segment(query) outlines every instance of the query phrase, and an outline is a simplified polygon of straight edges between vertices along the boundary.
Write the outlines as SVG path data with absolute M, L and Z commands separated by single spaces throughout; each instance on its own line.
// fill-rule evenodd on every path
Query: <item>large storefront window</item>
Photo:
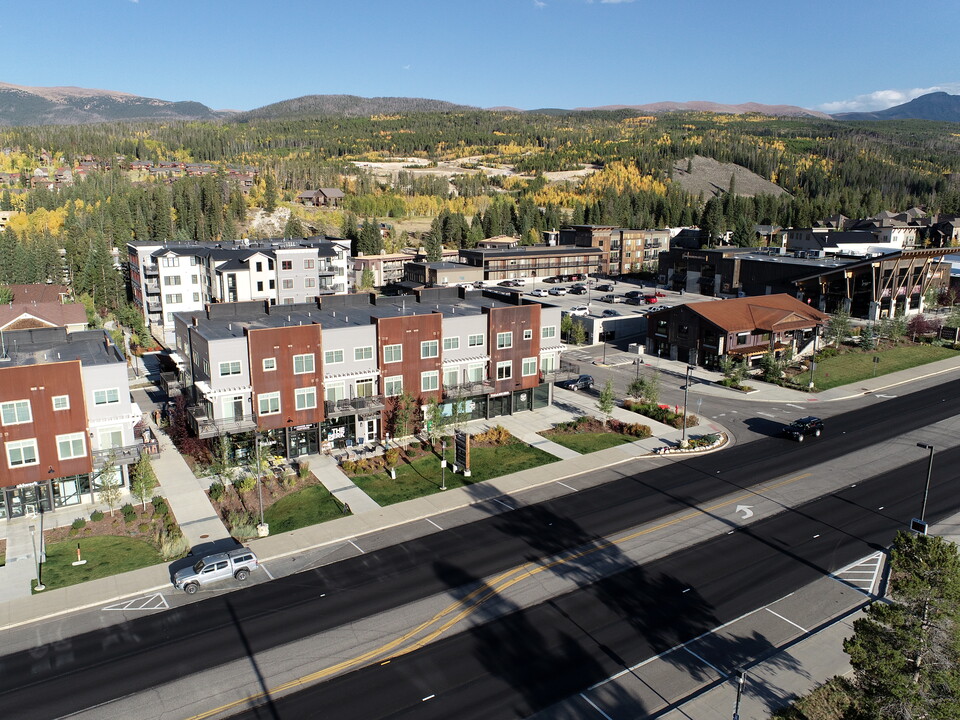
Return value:
M 88 494 L 90 491 L 89 475 L 84 474 L 57 479 L 52 482 L 53 496 L 54 506 L 58 508 L 82 503 L 84 494 Z
M 326 450 L 339 449 L 353 446 L 356 442 L 356 434 L 355 415 L 346 415 L 340 417 L 332 418 L 322 423 L 320 427 L 320 439 L 322 449 Z
M 300 426 L 288 429 L 287 457 L 297 457 L 301 455 L 314 454 L 318 452 L 320 447 L 319 428 L 316 424 Z

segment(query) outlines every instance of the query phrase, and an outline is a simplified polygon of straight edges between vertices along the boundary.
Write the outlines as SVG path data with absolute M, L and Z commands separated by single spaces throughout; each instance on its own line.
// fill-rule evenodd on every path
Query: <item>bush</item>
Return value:
M 421 448 L 421 443 L 418 441 L 413 441 L 408 444 L 408 449 L 412 451 L 419 451 Z
M 132 524 L 137 518 L 136 512 L 133 506 L 129 503 L 123 505 L 121 509 L 124 519 L 125 524 Z
M 280 481 L 283 488 L 288 489 L 293 488 L 296 484 L 298 476 L 292 472 L 285 472 L 282 477 Z
M 297 471 L 298 475 L 301 480 L 306 480 L 310 473 L 310 467 L 308 461 L 299 461 Z
M 384 457 L 387 468 L 395 468 L 399 464 L 401 455 L 400 450 L 396 448 L 392 448 L 387 450 Z
M 233 537 L 237 540 L 241 541 L 253 538 L 258 536 L 257 523 L 253 514 L 248 512 L 233 511 L 229 513 L 227 520 L 227 525 Z
M 98 522 L 102 520 L 104 516 L 103 512 L 99 510 L 95 510 L 95 511 L 91 513 L 90 519 L 94 522 Z
M 73 522 L 71 526 L 72 530 L 79 530 L 86 526 L 86 520 L 83 518 L 76 518 Z
M 209 490 L 210 499 L 216 502 L 220 502 L 223 498 L 225 494 L 225 487 L 223 483 L 218 480 L 210 485 Z
M 346 460 L 342 462 L 341 467 L 344 473 L 348 475 L 352 475 L 357 474 L 358 470 L 356 461 Z
M 257 481 L 255 477 L 251 475 L 244 475 L 234 482 L 234 485 L 239 493 L 244 494 L 254 489 L 256 485 Z
M 156 496 L 151 500 L 154 510 L 154 515 L 163 516 L 168 513 L 168 505 L 164 497 Z
M 626 399 L 623 404 L 624 408 L 637 413 L 651 418 L 657 421 L 675 428 L 679 429 L 683 427 L 684 422 L 682 413 L 675 413 L 667 407 L 649 403 L 637 403 Z M 694 415 L 688 414 L 686 422 L 687 427 L 695 426 L 699 423 L 699 419 Z
M 498 446 L 504 445 L 510 443 L 513 437 L 505 427 L 498 425 L 485 431 L 472 436 L 472 442 L 478 444 Z
M 151 523 L 140 523 L 138 527 L 138 531 L 142 534 L 149 533 L 152 527 Z
M 159 545 L 160 553 L 164 560 L 172 560 L 184 556 L 189 549 L 189 543 L 179 528 L 174 528 L 174 531 L 168 532 L 164 532 L 160 540 Z

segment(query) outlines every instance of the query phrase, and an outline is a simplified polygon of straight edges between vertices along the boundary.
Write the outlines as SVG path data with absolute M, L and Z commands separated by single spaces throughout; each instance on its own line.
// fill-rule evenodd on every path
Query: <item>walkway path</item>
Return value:
M 39 542 L 39 518 L 12 521 L 5 523 L 7 547 L 6 545 L 5 565 L 0 570 L 0 604 L 18 598 L 30 598 L 37 575 L 34 542 Z M 36 541 L 32 538 L 29 528 L 34 525 L 37 529 Z
M 324 486 L 343 505 L 348 505 L 352 514 L 357 514 L 379 510 L 381 506 L 372 499 L 341 471 L 335 459 L 328 455 L 312 454 L 304 458 L 309 464 L 311 470 Z

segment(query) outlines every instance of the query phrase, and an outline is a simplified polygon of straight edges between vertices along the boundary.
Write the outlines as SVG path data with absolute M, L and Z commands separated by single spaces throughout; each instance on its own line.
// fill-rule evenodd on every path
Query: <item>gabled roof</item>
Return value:
M 823 323 L 830 319 L 828 315 L 787 294 L 777 294 L 765 296 L 732 299 L 688 304 L 688 308 L 713 324 L 728 332 L 742 332 L 756 330 L 771 332 L 779 332 L 810 327 Z
M 62 304 L 58 302 L 40 302 L 31 304 L 16 303 L 4 305 L 0 305 L 0 329 L 5 331 L 38 327 L 53 326 L 63 327 L 78 325 L 82 328 L 86 326 L 87 320 L 86 312 L 83 305 L 79 303 Z
M 343 198 L 344 196 L 343 191 L 337 188 L 319 188 L 318 192 L 323 194 L 326 198 Z

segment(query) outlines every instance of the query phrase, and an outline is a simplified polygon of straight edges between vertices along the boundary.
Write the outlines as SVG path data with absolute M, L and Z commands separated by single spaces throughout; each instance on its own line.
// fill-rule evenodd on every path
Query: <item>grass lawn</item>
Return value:
M 77 540 L 73 539 L 50 543 L 46 547 L 46 561 L 42 566 L 41 572 L 43 584 L 50 590 L 134 570 L 161 563 L 163 559 L 152 545 L 142 540 L 126 537 L 105 535 L 86 537 L 80 540 L 82 559 L 87 560 L 86 564 L 75 567 L 71 565 L 76 560 Z
M 581 454 L 587 454 L 641 439 L 614 432 L 582 433 L 557 433 L 545 432 L 540 434 L 549 440 Z
M 815 382 L 817 391 L 857 382 L 874 376 L 874 356 L 880 357 L 880 361 L 876 368 L 877 375 L 882 375 L 957 356 L 957 351 L 943 347 L 921 344 L 894 347 L 873 352 L 852 352 L 821 360 L 817 362 Z M 809 373 L 805 373 L 800 379 L 809 379 Z
M 410 464 L 403 463 L 396 471 L 397 479 L 392 481 L 387 471 L 353 478 L 354 482 L 379 504 L 383 506 L 439 492 L 441 485 L 441 470 L 438 457 L 430 453 L 417 458 Z M 446 480 L 446 488 L 456 488 L 557 461 L 557 457 L 519 441 L 516 441 L 502 446 L 471 448 L 471 478 L 464 478 L 461 473 L 454 474 L 451 469 L 455 453 L 448 448 Z
M 270 526 L 270 534 L 285 532 L 331 520 L 343 516 L 341 508 L 327 489 L 321 485 L 311 485 L 301 490 L 290 494 L 280 499 L 264 511 L 264 519 Z

